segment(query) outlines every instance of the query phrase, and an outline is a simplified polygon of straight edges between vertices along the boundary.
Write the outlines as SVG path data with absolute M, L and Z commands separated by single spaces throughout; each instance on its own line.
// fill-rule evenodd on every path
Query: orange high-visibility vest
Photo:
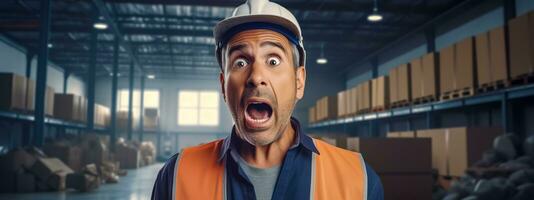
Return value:
M 310 190 L 310 199 L 324 200 L 330 199 L 343 200 L 341 199 L 362 200 L 367 199 L 367 177 L 365 165 L 361 154 L 332 146 L 320 140 L 313 139 L 320 155 L 312 153 L 312 166 Z M 225 169 L 223 161 L 218 160 L 219 152 L 223 143 L 221 139 L 213 142 L 195 147 L 187 148 L 180 153 L 175 166 L 173 193 L 173 199 L 197 199 L 208 200 L 213 199 L 220 200 L 225 199 L 226 190 Z

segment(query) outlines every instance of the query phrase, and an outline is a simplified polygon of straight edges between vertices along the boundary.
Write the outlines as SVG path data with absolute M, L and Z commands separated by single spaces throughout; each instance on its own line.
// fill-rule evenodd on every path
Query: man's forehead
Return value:
M 277 32 L 271 30 L 263 29 L 255 29 L 251 30 L 248 30 L 240 32 L 234 35 L 229 41 L 227 47 L 230 47 L 236 45 L 246 45 L 249 43 L 255 43 L 260 44 L 269 41 L 280 43 L 282 45 L 288 47 L 290 46 L 289 41 L 285 36 Z

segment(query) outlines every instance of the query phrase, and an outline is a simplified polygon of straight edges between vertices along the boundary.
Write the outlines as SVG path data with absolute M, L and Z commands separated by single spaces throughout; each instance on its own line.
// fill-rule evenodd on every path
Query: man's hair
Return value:
M 290 42 L 293 61 L 294 68 L 297 69 L 299 66 L 300 68 L 300 53 L 298 50 L 296 45 Z M 221 57 L 221 68 L 222 72 L 225 72 L 226 64 L 226 48 L 228 46 L 223 47 L 220 55 Z

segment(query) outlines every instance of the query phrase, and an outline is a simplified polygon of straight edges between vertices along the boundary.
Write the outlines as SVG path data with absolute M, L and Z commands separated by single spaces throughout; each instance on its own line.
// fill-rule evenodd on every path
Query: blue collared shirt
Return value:
M 308 199 L 310 194 L 312 155 L 313 153 L 320 154 L 311 138 L 302 131 L 299 121 L 295 118 L 291 118 L 291 124 L 294 129 L 297 138 L 286 154 L 282 164 L 278 178 L 273 192 L 272 199 Z M 232 134 L 223 140 L 223 147 L 219 155 L 219 160 L 226 159 L 226 170 L 227 174 L 226 179 L 227 189 L 226 194 L 228 199 L 245 199 L 250 200 L 256 199 L 254 189 L 248 178 L 237 162 L 230 154 L 230 150 L 236 147 L 237 142 L 242 142 L 240 138 L 235 134 L 235 130 L 232 130 Z M 172 199 L 174 168 L 178 155 L 176 154 L 169 159 L 160 171 L 154 186 L 152 194 L 152 199 Z M 366 164 L 368 188 L 368 194 L 367 196 L 369 200 L 383 200 L 383 189 L 379 177 L 370 166 Z

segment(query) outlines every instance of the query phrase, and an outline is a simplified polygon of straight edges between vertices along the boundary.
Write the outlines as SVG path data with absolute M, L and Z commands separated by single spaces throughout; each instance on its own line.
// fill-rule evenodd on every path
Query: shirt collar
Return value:
M 297 147 L 301 145 L 306 149 L 312 152 L 319 154 L 319 152 L 316 147 L 312 139 L 304 133 L 302 129 L 299 121 L 295 118 L 291 117 L 290 121 L 291 125 L 295 131 L 295 132 L 297 139 L 294 145 L 292 145 L 290 149 L 296 148 Z M 235 124 L 232 129 L 232 132 L 230 136 L 226 137 L 223 141 L 222 148 L 220 152 L 219 153 L 219 161 L 220 161 L 228 154 L 229 150 L 235 147 L 236 143 L 241 142 L 240 138 L 236 135 L 235 128 Z

